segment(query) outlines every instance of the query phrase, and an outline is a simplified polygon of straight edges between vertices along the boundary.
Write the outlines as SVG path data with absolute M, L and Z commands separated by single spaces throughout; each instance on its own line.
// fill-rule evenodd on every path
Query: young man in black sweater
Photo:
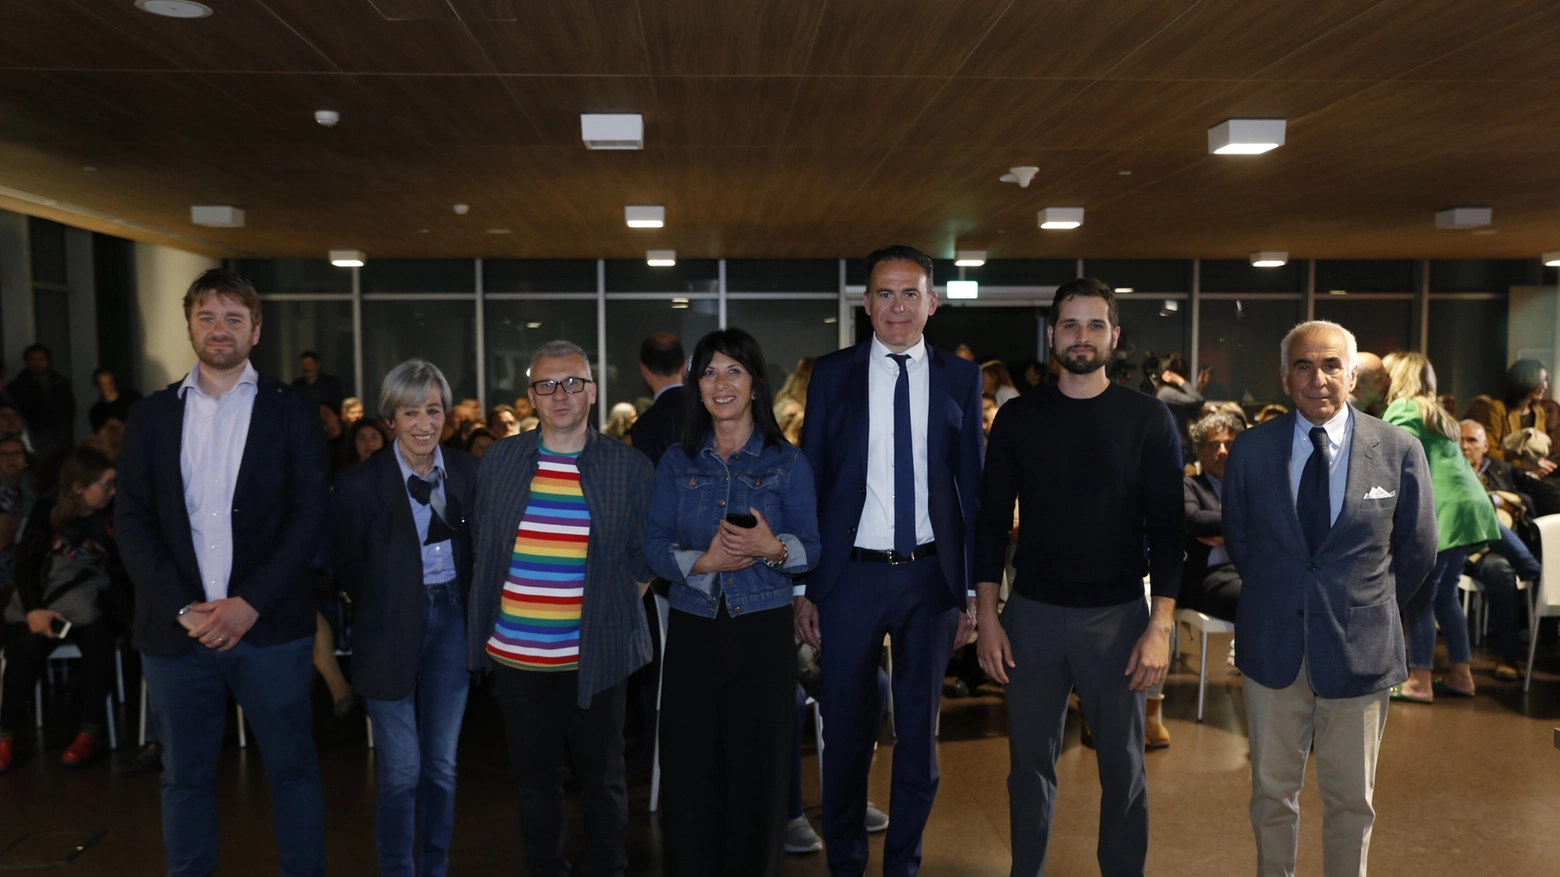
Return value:
M 1056 789 L 1055 759 L 1060 751 L 1069 693 L 1076 688 L 1097 747 L 1102 791 L 1099 862 L 1103 877 L 1144 874 L 1148 836 L 1144 751 L 1145 691 L 1164 680 L 1175 599 L 1180 582 L 1184 542 L 1181 452 L 1174 422 L 1164 402 L 1110 381 L 1105 370 L 1121 333 L 1112 290 L 1096 279 L 1079 279 L 1063 285 L 1055 294 L 1055 326 L 1047 329 L 1053 353 L 1064 368 L 1060 382 L 1009 402 L 1000 411 L 990 432 L 976 532 L 975 574 L 978 593 L 979 658 L 987 673 L 1008 687 L 1010 758 L 1009 787 L 1014 875 L 1040 875 L 1044 869 Z M 999 622 L 995 609 L 1015 500 L 1019 501 L 1020 523 L 1012 592 Z M 1151 574 L 1152 609 L 1144 598 L 1143 575 Z

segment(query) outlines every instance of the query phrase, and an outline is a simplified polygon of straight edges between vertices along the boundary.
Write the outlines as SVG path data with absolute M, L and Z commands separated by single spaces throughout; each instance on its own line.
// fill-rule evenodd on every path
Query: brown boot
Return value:
M 1161 719 L 1161 711 L 1163 696 L 1156 698 L 1149 698 L 1146 702 L 1145 729 L 1145 749 L 1164 748 L 1170 746 L 1171 738 Z

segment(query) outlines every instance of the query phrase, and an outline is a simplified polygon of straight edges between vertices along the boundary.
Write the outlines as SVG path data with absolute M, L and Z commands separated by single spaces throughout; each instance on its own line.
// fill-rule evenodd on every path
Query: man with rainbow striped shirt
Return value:
M 651 576 L 642 551 L 654 474 L 647 457 L 624 444 L 600 436 L 588 423 L 597 392 L 585 351 L 568 341 L 552 341 L 538 349 L 529 368 L 529 394 L 541 428 L 497 442 L 488 450 L 479 473 L 473 512 L 474 574 L 469 609 L 468 662 L 472 670 L 493 670 L 518 792 L 527 871 L 535 877 L 568 875 L 563 763 L 571 759 L 580 785 L 586 840 L 582 873 L 589 875 L 622 875 L 626 867 L 627 805 L 623 733 L 628 675 L 651 660 L 651 640 L 640 600 Z

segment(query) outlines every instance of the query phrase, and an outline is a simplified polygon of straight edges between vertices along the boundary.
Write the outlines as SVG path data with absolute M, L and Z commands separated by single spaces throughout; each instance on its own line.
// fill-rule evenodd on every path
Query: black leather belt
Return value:
M 919 546 L 907 555 L 892 550 L 882 551 L 857 547 L 853 549 L 850 555 L 851 560 L 870 562 L 880 562 L 895 565 L 905 564 L 936 555 L 937 551 L 935 542 L 929 542 Z

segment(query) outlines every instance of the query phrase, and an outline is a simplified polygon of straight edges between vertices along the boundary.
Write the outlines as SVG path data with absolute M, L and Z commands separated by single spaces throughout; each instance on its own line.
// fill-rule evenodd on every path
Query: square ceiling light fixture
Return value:
M 1480 206 L 1462 206 L 1442 209 L 1435 214 L 1435 224 L 1437 229 L 1456 230 L 1479 228 L 1490 225 L 1492 218 L 1492 208 Z
M 961 250 L 956 253 L 955 265 L 959 267 L 979 267 L 985 264 L 987 252 L 984 250 Z
M 1286 119 L 1230 119 L 1208 129 L 1208 150 L 1210 154 L 1233 155 L 1253 155 L 1266 153 L 1285 144 Z
M 191 222 L 196 225 L 215 228 L 237 228 L 245 226 L 245 213 L 243 209 L 228 205 L 191 205 Z
M 1257 251 L 1250 254 L 1250 263 L 1253 267 L 1266 268 L 1281 267 L 1287 264 L 1288 258 L 1288 251 Z
M 646 253 L 646 261 L 648 266 L 653 267 L 670 267 L 676 265 L 676 254 L 675 250 L 664 249 L 666 250 L 648 250 Z
M 588 150 L 643 150 L 643 122 L 641 114 L 581 114 L 582 139 Z
M 1543 254 L 1542 261 L 1545 267 L 1560 267 L 1560 251 L 1551 251 Z
M 1040 211 L 1038 215 L 1039 228 L 1056 230 L 1065 229 L 1075 229 L 1083 224 L 1084 216 L 1084 208 L 1078 207 L 1047 207 Z
M 338 267 L 363 267 L 367 258 L 362 250 L 342 250 L 329 250 L 329 258 L 332 265 Z
M 625 218 L 627 226 L 631 228 L 660 228 L 664 227 L 665 209 L 663 205 L 627 205 L 625 209 Z
M 946 284 L 946 298 L 953 300 L 972 300 L 978 298 L 979 286 L 977 281 L 969 280 L 949 280 Z

